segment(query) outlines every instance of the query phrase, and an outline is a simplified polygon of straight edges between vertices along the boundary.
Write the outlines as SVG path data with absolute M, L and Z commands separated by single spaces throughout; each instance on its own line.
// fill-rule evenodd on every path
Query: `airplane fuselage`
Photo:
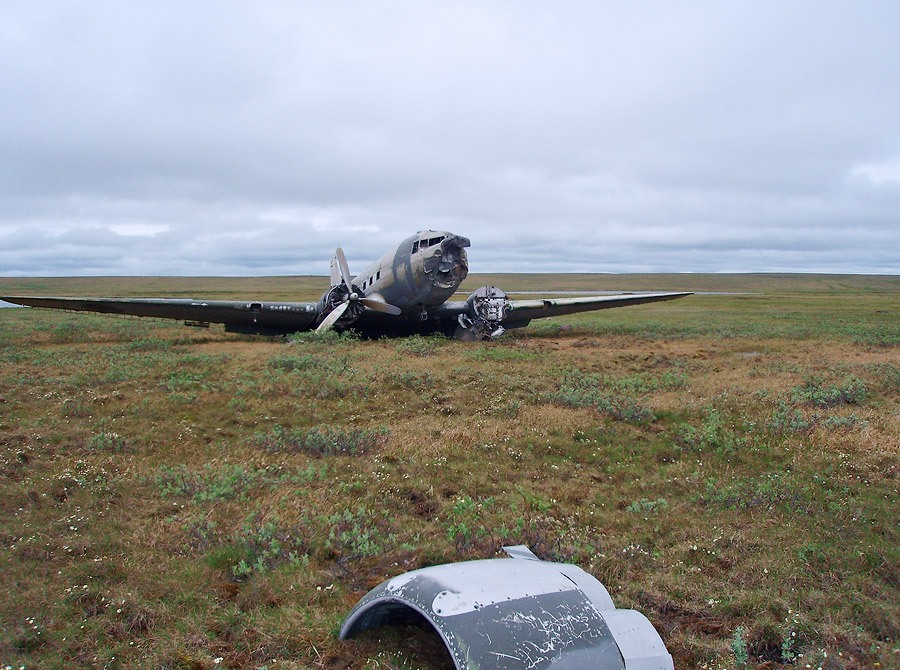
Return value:
M 353 284 L 361 289 L 366 297 L 380 300 L 399 307 L 403 317 L 420 319 L 427 315 L 429 309 L 443 304 L 454 294 L 468 274 L 468 264 L 465 248 L 470 245 L 469 239 L 444 231 L 421 231 L 402 242 L 392 251 L 385 254 L 354 279 Z

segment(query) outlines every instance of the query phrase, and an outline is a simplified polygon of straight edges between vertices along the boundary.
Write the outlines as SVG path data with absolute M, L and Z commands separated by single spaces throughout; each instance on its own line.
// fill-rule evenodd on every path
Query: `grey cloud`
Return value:
M 0 116 L 0 229 L 0 274 L 242 274 L 325 273 L 332 249 L 340 244 L 359 265 L 419 228 L 449 229 L 472 238 L 472 270 L 811 271 L 898 272 L 900 173 L 878 167 L 900 163 L 899 49 L 894 34 L 900 10 L 889 4 L 738 2 L 606 6 L 602 3 L 398 3 L 226 2 L 125 4 L 101 1 L 87 5 L 13 1 L 0 8 L 0 75 L 5 91 Z

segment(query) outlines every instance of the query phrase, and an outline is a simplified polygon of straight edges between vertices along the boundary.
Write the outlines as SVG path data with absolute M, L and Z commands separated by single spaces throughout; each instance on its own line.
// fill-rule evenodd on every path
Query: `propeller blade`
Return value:
M 333 309 L 316 329 L 316 333 L 320 333 L 329 330 L 334 324 L 344 313 L 350 304 L 347 300 Z
M 400 308 L 381 301 L 370 298 L 360 298 L 359 302 L 366 307 L 372 310 L 393 315 L 400 315 L 401 311 Z
M 352 283 L 352 279 L 346 258 L 342 248 L 338 247 L 335 254 L 338 261 L 342 280 L 349 292 L 353 292 Z

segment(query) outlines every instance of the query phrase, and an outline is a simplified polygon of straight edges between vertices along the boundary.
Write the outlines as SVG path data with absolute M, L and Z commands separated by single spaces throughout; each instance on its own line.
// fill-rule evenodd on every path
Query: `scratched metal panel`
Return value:
M 612 635 L 602 618 L 583 594 L 577 591 L 546 594 L 498 603 L 476 612 L 472 612 L 447 619 L 451 642 L 457 642 L 458 666 L 462 668 L 509 670 L 532 670 L 574 668 L 602 668 L 611 670 L 625 667 Z
M 408 618 L 406 607 L 425 617 L 440 634 L 459 670 L 568 670 L 578 668 L 596 668 L 602 670 L 623 670 L 625 666 L 614 638 L 595 605 L 559 568 L 575 568 L 538 561 L 494 559 L 426 568 L 399 576 L 375 588 L 361 600 L 348 616 L 341 630 L 341 639 L 347 639 L 366 629 L 401 622 Z

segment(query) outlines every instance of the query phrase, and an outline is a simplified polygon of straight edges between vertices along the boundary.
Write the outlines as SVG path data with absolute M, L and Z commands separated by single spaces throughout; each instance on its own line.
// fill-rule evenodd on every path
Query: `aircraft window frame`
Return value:
M 375 279 L 378 280 L 380 280 L 380 271 L 379 269 L 376 273 Z
M 413 245 L 412 249 L 412 253 L 417 253 L 419 250 L 419 240 L 416 240 Z

